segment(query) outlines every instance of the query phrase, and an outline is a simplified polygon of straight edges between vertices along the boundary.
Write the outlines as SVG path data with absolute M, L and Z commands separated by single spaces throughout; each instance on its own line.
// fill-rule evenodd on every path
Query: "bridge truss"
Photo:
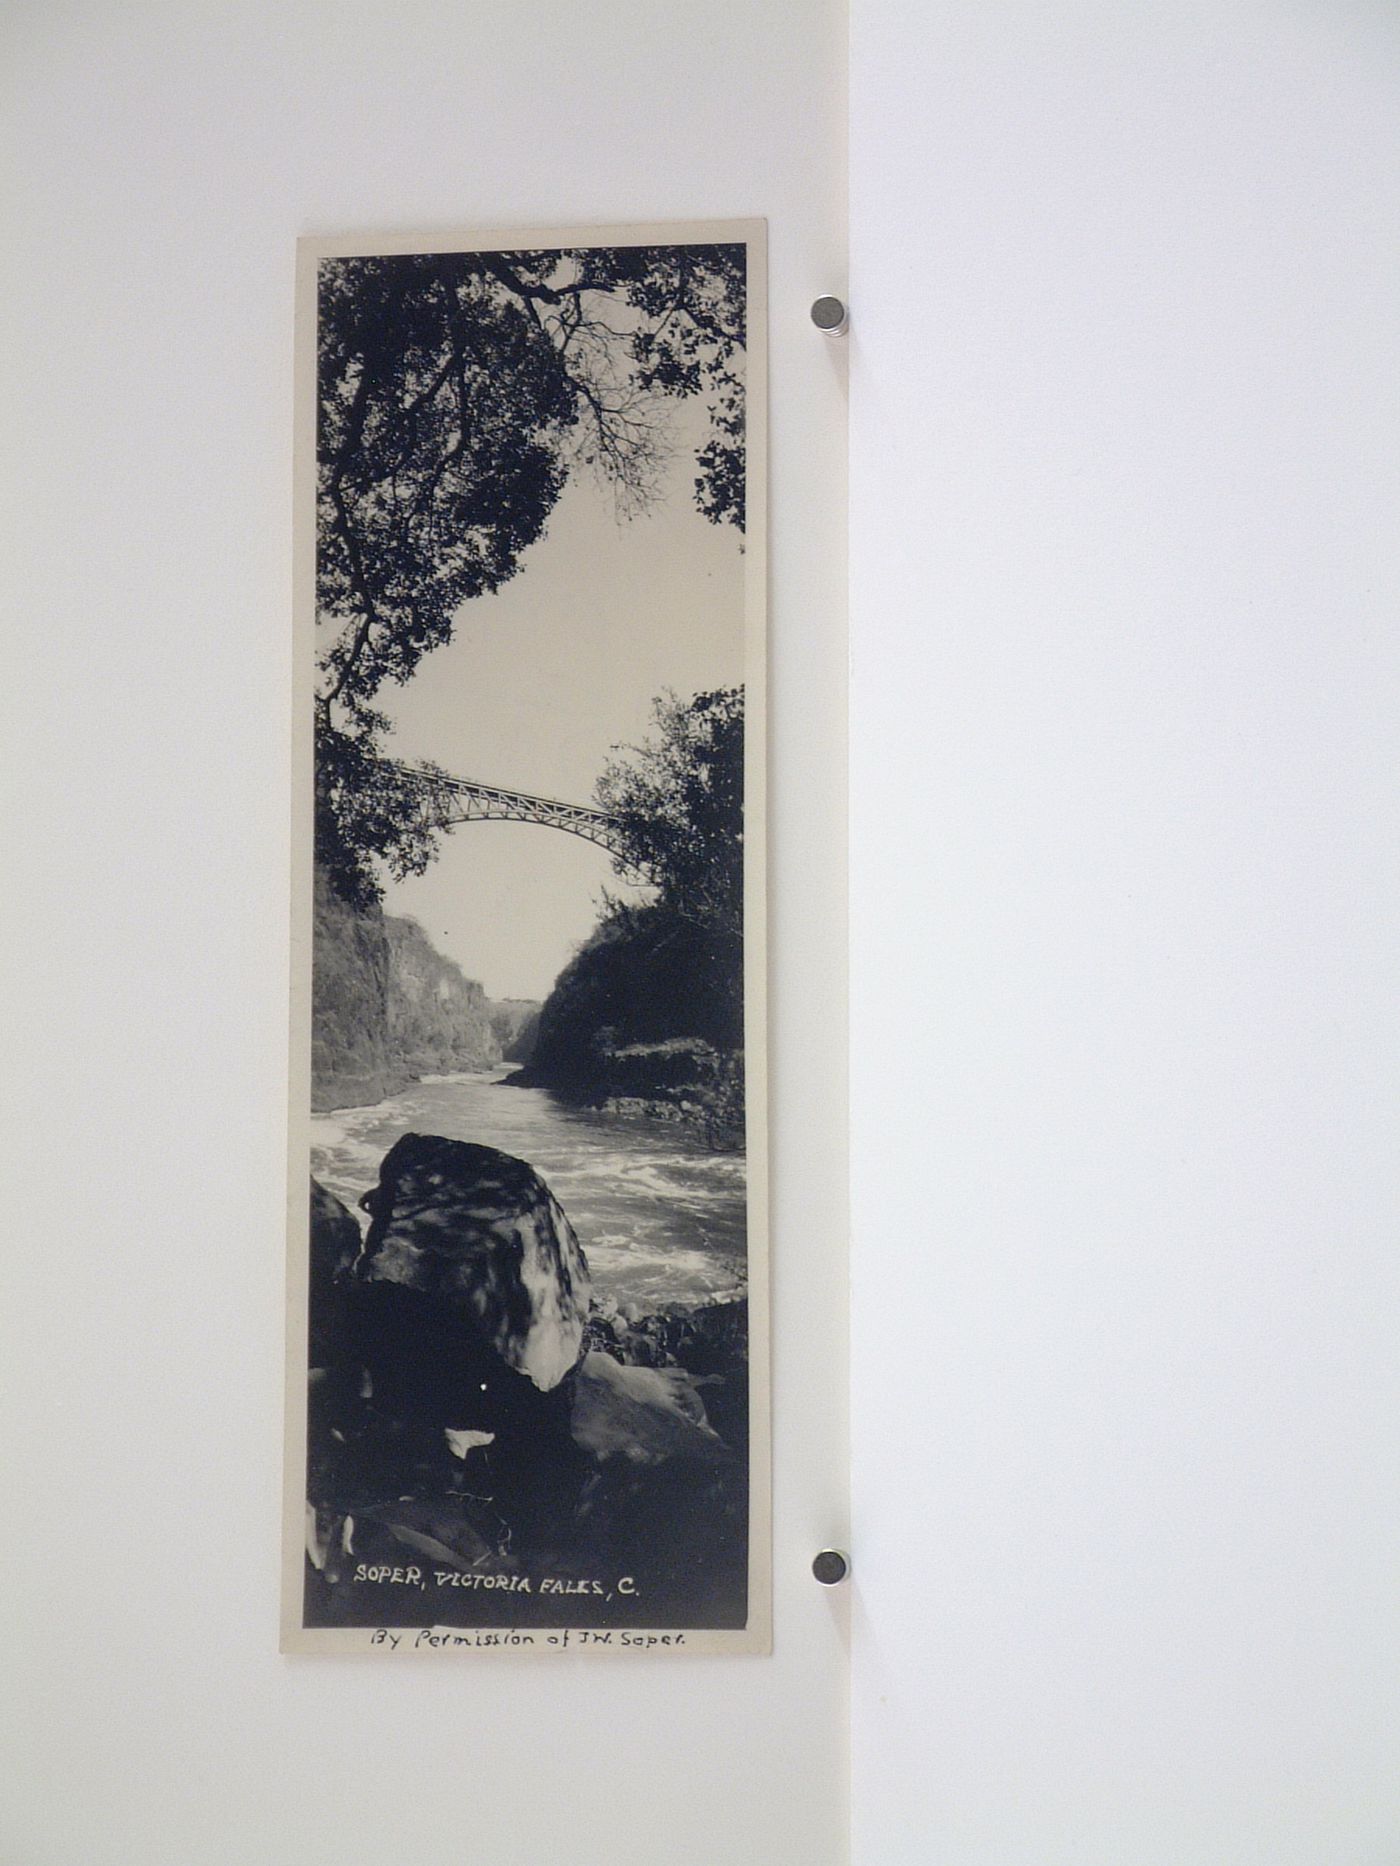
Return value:
M 627 861 L 618 818 L 593 808 L 498 787 L 440 772 L 430 767 L 394 763 L 399 775 L 409 779 L 423 792 L 428 817 L 437 827 L 446 828 L 473 821 L 502 821 L 540 824 L 584 839 Z M 628 867 L 638 881 L 651 879 L 629 862 Z

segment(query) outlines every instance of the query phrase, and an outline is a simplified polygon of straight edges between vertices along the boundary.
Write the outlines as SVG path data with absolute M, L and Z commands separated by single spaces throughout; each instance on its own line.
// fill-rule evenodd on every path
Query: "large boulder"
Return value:
M 360 1200 L 372 1222 L 355 1270 L 355 1351 L 369 1371 L 376 1408 L 458 1429 L 530 1431 L 544 1424 L 539 1401 L 559 1390 L 581 1357 L 590 1286 L 586 1261 L 571 1224 L 546 1184 L 529 1164 L 493 1149 L 429 1135 L 406 1134 L 381 1164 L 379 1183 Z

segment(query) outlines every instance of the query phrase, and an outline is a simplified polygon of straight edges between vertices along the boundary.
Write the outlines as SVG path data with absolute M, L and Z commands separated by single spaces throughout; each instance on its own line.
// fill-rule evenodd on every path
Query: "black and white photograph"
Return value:
M 764 746 L 764 266 L 761 222 L 301 242 L 298 309 L 296 709 L 284 1649 L 288 1651 L 761 1652 L 769 1647 Z

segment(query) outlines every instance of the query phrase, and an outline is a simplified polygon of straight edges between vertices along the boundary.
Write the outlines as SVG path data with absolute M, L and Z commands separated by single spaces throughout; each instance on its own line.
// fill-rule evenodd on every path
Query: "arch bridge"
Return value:
M 414 783 L 424 794 L 430 819 L 442 829 L 473 821 L 496 821 L 534 823 L 563 831 L 603 848 L 623 862 L 639 879 L 649 880 L 651 876 L 628 860 L 618 817 L 590 807 L 495 786 L 441 772 L 434 768 L 391 761 L 396 772 Z

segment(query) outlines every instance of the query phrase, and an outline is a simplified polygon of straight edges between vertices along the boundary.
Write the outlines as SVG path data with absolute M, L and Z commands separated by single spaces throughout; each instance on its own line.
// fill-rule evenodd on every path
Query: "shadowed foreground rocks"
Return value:
M 378 1185 L 361 1201 L 372 1221 L 362 1244 L 355 1216 L 312 1181 L 307 1610 L 308 1625 L 735 1626 L 745 1621 L 747 1554 L 747 1314 L 743 1302 L 645 1316 L 591 1307 L 586 1258 L 560 1205 L 529 1164 L 493 1150 L 431 1136 L 406 1135 L 383 1160 Z M 364 1579 L 408 1570 L 421 1570 L 422 1587 Z

